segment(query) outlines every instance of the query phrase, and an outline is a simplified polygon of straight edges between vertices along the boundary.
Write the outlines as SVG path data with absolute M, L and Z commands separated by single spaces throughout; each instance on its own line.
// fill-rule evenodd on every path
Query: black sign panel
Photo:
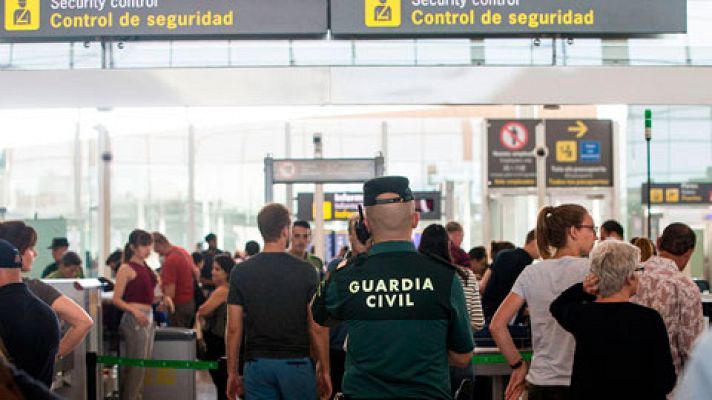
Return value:
M 533 152 L 535 148 L 535 129 L 540 120 L 488 120 L 488 186 L 501 188 L 510 187 L 529 187 L 536 186 L 536 158 Z
M 530 35 L 534 34 L 611 35 L 671 33 L 684 33 L 687 28 L 687 0 L 477 0 L 331 0 L 331 29 L 334 35 L 351 37 L 360 36 L 385 37 L 460 37 L 490 35 Z
M 354 214 L 358 212 L 358 205 L 363 203 L 363 193 L 345 193 L 325 193 L 323 210 L 324 220 L 347 220 Z M 414 192 L 416 209 L 420 214 L 421 220 L 439 220 L 442 214 L 441 209 L 441 192 Z M 313 193 L 299 193 L 297 197 L 297 218 L 310 221 L 314 221 L 314 197 Z
M 546 144 L 549 150 L 549 154 L 546 161 L 547 169 L 547 187 L 608 187 L 613 186 L 613 126 L 611 120 L 545 120 Z
M 288 37 L 325 35 L 327 30 L 327 2 L 323 0 L 168 0 L 0 0 L 0 41 L 66 41 L 99 38 L 157 39 L 208 38 L 247 36 L 275 36 Z
M 652 183 L 650 194 L 651 204 L 662 205 L 707 205 L 712 204 L 712 183 Z M 642 204 L 647 204 L 648 198 L 648 189 L 647 184 L 642 184 L 641 198 Z

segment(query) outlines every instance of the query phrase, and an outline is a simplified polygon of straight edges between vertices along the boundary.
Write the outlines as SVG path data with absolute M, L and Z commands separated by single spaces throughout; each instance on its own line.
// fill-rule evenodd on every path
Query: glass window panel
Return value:
M 288 41 L 232 41 L 230 44 L 230 65 L 237 66 L 241 66 L 262 65 L 266 66 L 273 65 L 290 65 L 290 46 Z
M 171 49 L 171 67 L 219 67 L 229 65 L 229 43 L 226 41 L 173 41 Z
M 311 40 L 307 41 L 292 41 L 293 61 L 295 65 L 348 65 L 352 64 L 353 50 L 351 41 L 326 41 L 322 40 L 316 41 Z
M 565 54 L 564 65 L 579 66 L 602 65 L 602 43 L 601 39 L 587 39 L 575 38 L 571 44 L 568 44 L 565 40 L 563 43 Z
M 14 69 L 38 70 L 45 69 L 67 69 L 70 64 L 69 60 L 70 58 L 69 43 L 16 43 L 13 45 L 12 62 Z
M 416 41 L 416 50 L 417 58 L 416 63 L 419 65 L 470 65 L 471 53 L 470 41 L 465 39 L 446 39 L 430 40 L 422 39 Z
M 102 65 L 102 55 L 101 44 L 97 42 L 89 42 L 85 43 L 75 42 L 70 44 L 72 55 L 73 68 L 78 69 L 99 69 Z
M 415 40 L 385 40 L 381 41 L 359 41 L 355 42 L 355 64 L 362 65 L 413 65 L 415 58 Z
M 114 67 L 119 68 L 129 68 L 166 67 L 170 66 L 171 50 L 171 42 L 125 42 L 123 50 L 116 48 L 112 54 Z

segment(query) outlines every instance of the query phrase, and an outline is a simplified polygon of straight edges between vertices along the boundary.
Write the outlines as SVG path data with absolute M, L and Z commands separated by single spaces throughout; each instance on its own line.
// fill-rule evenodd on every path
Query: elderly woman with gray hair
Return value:
M 655 310 L 629 302 L 630 297 L 636 293 L 638 282 L 636 268 L 640 258 L 640 249 L 623 241 L 603 241 L 590 252 L 591 273 L 584 281 L 571 287 L 562 293 L 550 306 L 551 313 L 561 326 L 575 337 L 576 343 L 570 391 L 570 399 L 630 399 L 663 400 L 674 388 L 676 377 L 669 346 L 668 336 L 663 320 Z

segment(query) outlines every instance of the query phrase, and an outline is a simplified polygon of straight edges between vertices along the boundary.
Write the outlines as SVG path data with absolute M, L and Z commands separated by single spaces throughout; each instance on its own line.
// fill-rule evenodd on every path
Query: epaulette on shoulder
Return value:
M 457 267 L 448 260 L 447 260 L 442 257 L 441 256 L 430 253 L 426 253 L 425 256 L 426 257 L 437 262 L 438 263 L 453 269 L 457 269 Z
M 343 270 L 352 266 L 357 265 L 355 266 L 362 265 L 367 259 L 367 255 L 365 252 L 354 257 L 349 258 L 342 261 L 336 268 L 335 272 Z

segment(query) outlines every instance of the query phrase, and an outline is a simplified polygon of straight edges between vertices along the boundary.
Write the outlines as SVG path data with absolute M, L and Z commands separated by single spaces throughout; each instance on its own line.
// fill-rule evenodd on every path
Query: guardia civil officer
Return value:
M 370 231 L 374 244 L 366 256 L 361 256 L 335 271 L 317 293 L 312 309 L 316 321 L 324 326 L 335 320 L 348 321 L 349 331 L 343 390 L 347 399 L 451 399 L 448 371 L 448 359 L 453 366 L 464 367 L 470 362 L 473 348 L 473 338 L 462 287 L 454 268 L 444 261 L 419 254 L 411 240 L 412 230 L 417 226 L 419 219 L 407 178 L 392 176 L 372 179 L 364 184 L 365 226 Z

